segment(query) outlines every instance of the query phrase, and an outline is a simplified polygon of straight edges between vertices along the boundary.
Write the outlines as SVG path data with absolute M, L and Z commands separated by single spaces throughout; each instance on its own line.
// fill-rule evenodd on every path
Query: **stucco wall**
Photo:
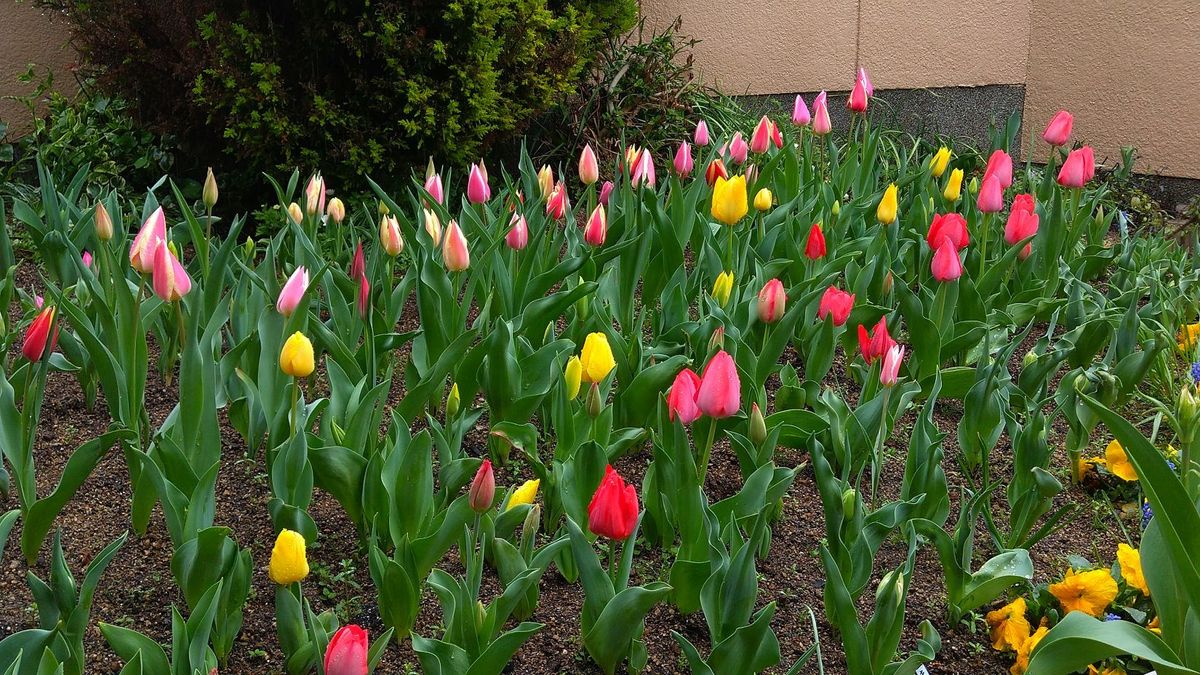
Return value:
M 34 85 L 19 82 L 18 78 L 31 63 L 39 65 L 38 78 L 47 67 L 53 72 L 55 85 L 59 90 L 72 89 L 76 86 L 69 69 L 76 55 L 68 43 L 68 32 L 64 20 L 52 21 L 28 1 L 0 0 L 0 97 L 26 95 L 32 91 Z M 11 124 L 15 129 L 20 130 L 29 124 L 29 116 L 23 105 L 11 100 L 0 100 L 0 119 Z

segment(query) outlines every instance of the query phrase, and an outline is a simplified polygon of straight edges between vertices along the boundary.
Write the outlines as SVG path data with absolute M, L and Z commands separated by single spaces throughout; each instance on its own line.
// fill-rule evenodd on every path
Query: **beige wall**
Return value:
M 76 55 L 69 45 L 66 23 L 62 20 L 52 21 L 28 1 L 0 0 L 0 97 L 25 95 L 31 92 L 35 83 L 25 84 L 17 80 L 31 62 L 52 69 L 56 89 L 74 89 L 75 83 L 69 71 Z M 17 131 L 29 125 L 29 116 L 22 104 L 9 100 L 0 100 L 0 119 L 11 124 Z M 44 73 L 44 68 L 38 68 L 38 78 Z

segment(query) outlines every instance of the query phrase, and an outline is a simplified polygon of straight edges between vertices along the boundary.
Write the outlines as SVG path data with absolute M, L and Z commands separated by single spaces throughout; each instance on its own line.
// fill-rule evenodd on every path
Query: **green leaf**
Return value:
M 1040 641 L 1032 653 L 1026 675 L 1063 675 L 1085 669 L 1090 664 L 1117 655 L 1130 655 L 1149 662 L 1155 666 L 1159 675 L 1197 675 L 1197 671 L 1184 666 L 1177 655 L 1156 635 L 1143 627 L 1124 621 L 1102 621 L 1080 612 L 1071 612 Z

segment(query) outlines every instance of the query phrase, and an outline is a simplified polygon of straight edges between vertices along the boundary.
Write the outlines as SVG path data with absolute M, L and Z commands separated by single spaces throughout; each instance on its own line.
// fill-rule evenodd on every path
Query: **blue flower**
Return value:
M 1119 621 L 1123 619 L 1119 615 L 1112 613 L 1106 613 L 1105 618 L 1104 616 L 1104 621 L 1108 622 L 1111 621 Z
M 1148 501 L 1144 501 L 1142 508 L 1142 528 L 1145 529 L 1148 525 L 1153 516 L 1153 509 Z
M 1198 385 L 1200 385 L 1200 362 L 1192 363 L 1191 370 L 1191 375 L 1194 381 Z

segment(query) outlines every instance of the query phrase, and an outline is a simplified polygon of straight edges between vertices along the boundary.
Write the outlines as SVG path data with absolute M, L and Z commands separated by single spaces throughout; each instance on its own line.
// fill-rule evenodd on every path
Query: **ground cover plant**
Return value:
M 832 129 L 825 95 L 797 101 L 792 115 L 718 138 L 698 119 L 693 137 L 665 156 L 634 146 L 603 166 L 589 145 L 569 167 L 472 163 L 461 180 L 434 163 L 407 185 L 328 186 L 319 172 L 272 178 L 274 206 L 252 234 L 247 216 L 222 212 L 219 177 L 210 172 L 196 201 L 166 178 L 135 199 L 89 187 L 87 166 L 65 181 L 40 165 L 38 193 L 1 202 L 4 325 L 0 412 L 3 475 L 0 671 L 8 673 L 182 673 L 819 672 L 1195 673 L 1200 670 L 1200 438 L 1197 265 L 1190 248 L 1152 236 L 1132 236 L 1098 180 L 1092 148 L 1072 145 L 1071 114 L 1059 112 L 1036 140 L 1052 146 L 1048 166 L 1013 165 L 1018 120 L 996 129 L 992 149 L 929 148 L 871 124 L 871 81 L 860 70 L 849 100 L 850 127 Z

